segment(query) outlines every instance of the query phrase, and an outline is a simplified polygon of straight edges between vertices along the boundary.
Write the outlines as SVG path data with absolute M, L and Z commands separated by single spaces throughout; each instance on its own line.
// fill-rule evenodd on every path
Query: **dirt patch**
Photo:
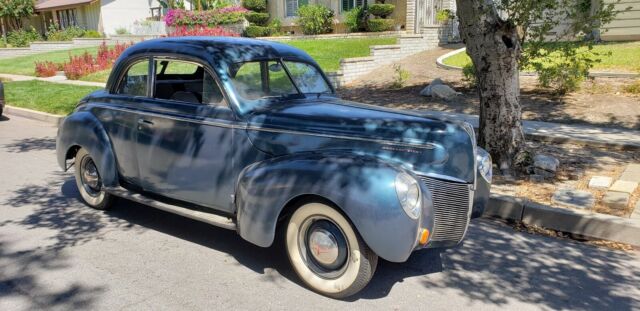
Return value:
M 435 63 L 436 58 L 457 47 L 449 48 L 441 48 L 424 52 L 407 58 L 397 63 L 410 72 L 410 77 L 404 88 L 393 90 L 389 88 L 394 76 L 392 65 L 384 66 L 370 73 L 339 91 L 340 95 L 346 99 L 398 109 L 419 109 L 474 114 L 478 114 L 479 102 L 476 90 L 463 81 L 463 76 L 460 71 L 441 69 Z M 612 78 L 598 78 L 584 83 L 580 91 L 561 96 L 557 95 L 550 91 L 539 88 L 535 77 L 521 77 L 521 99 L 524 119 L 569 124 L 579 124 L 640 130 L 640 95 L 625 93 L 624 86 L 634 83 L 632 79 Z M 435 78 L 439 78 L 463 94 L 453 100 L 447 101 L 420 96 L 419 92 Z

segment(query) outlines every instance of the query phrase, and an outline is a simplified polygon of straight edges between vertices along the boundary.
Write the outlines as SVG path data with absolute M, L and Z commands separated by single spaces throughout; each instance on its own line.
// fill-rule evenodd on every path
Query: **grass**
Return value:
M 35 80 L 31 81 L 27 81 L 5 82 L 5 100 L 8 105 L 51 113 L 65 115 L 71 112 L 81 98 L 94 91 L 100 89 L 96 87 L 79 86 L 53 83 Z
M 31 55 L 7 59 L 0 59 L 0 73 L 35 76 L 35 67 L 34 62 L 39 61 L 50 61 L 58 63 L 61 62 L 68 61 L 70 55 L 78 55 L 82 54 L 86 51 L 92 54 L 96 54 L 98 47 L 88 47 L 76 49 L 57 51 Z
M 323 70 L 329 72 L 338 70 L 340 66 L 340 60 L 344 58 L 359 57 L 370 55 L 370 46 L 375 45 L 381 45 L 396 44 L 397 38 L 354 38 L 352 39 L 303 40 L 294 40 L 283 42 L 306 51 L 311 56 L 317 61 Z M 71 50 L 59 51 L 45 53 L 9 59 L 0 60 L 0 73 L 26 75 L 35 76 L 34 67 L 34 61 L 45 61 L 62 62 L 67 61 L 70 54 L 77 55 L 87 52 L 94 54 L 98 51 L 96 46 L 91 48 L 83 48 Z M 110 70 L 95 73 L 82 78 L 83 81 L 101 82 L 105 82 L 108 78 Z
M 635 72 L 640 71 L 640 42 L 609 42 L 594 46 L 594 51 L 602 54 L 601 62 L 595 64 L 594 70 L 613 71 Z M 454 55 L 447 58 L 443 61 L 446 65 L 461 67 L 471 63 L 471 61 L 467 54 L 463 52 Z

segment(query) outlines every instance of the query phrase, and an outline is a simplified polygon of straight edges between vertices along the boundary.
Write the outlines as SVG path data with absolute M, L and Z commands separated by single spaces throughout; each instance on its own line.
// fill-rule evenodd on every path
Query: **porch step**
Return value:
M 236 225 L 233 219 L 215 214 L 190 209 L 158 201 L 137 193 L 132 192 L 122 187 L 115 188 L 110 188 L 106 189 L 107 192 L 116 196 L 143 204 L 155 208 L 192 219 L 200 221 L 219 227 L 231 230 L 236 230 Z

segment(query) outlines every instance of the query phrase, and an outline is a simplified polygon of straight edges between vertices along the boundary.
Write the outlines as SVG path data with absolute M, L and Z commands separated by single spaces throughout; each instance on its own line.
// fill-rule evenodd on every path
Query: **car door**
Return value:
M 166 197 L 228 212 L 233 211 L 233 198 L 235 183 L 232 160 L 234 128 L 239 128 L 232 111 L 223 96 L 221 89 L 211 73 L 201 64 L 174 59 L 155 58 L 153 62 L 152 101 L 142 103 L 138 120 L 138 132 L 136 151 L 142 185 L 145 191 Z

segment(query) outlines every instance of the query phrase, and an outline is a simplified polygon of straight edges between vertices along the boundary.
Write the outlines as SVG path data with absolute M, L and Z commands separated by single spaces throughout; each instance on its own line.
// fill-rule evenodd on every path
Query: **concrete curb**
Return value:
M 612 72 L 590 72 L 589 75 L 591 77 L 614 78 L 635 78 L 640 77 L 640 74 L 634 73 Z M 462 48 L 447 53 L 437 58 L 436 63 L 437 66 L 444 69 L 462 71 L 462 67 L 447 65 L 444 63 L 444 59 L 459 53 L 466 51 L 466 48 Z M 533 72 L 520 72 L 520 76 L 537 76 L 537 73 Z
M 58 126 L 64 118 L 64 116 L 57 115 L 28 109 L 9 106 L 8 105 L 4 107 L 4 112 L 9 115 L 17 116 L 36 120 L 45 122 L 53 125 Z
M 558 208 L 532 202 L 510 196 L 498 195 L 493 195 L 482 217 L 495 218 L 512 221 L 519 221 L 525 224 L 537 226 L 587 237 L 607 240 L 640 246 L 640 220 L 624 218 L 590 212 L 586 212 L 563 208 Z

